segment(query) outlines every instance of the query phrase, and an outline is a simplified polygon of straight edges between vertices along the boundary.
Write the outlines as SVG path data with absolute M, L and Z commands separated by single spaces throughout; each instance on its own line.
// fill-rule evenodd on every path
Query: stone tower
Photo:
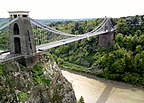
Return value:
M 110 31 L 114 28 L 114 24 L 112 23 L 110 18 L 107 18 L 108 21 L 107 21 L 105 25 L 102 29 L 102 31 L 106 31 L 106 33 L 104 33 L 98 36 L 98 46 L 102 47 L 114 44 L 114 38 L 115 32 L 114 31 Z
M 36 52 L 36 47 L 34 41 L 34 36 L 32 30 L 31 24 L 29 18 L 29 12 L 27 11 L 10 11 L 9 14 L 11 19 L 19 18 L 16 20 L 11 24 L 10 24 L 9 28 L 10 36 L 10 54 L 18 54 L 25 55 L 23 56 L 30 55 L 28 56 L 35 54 Z

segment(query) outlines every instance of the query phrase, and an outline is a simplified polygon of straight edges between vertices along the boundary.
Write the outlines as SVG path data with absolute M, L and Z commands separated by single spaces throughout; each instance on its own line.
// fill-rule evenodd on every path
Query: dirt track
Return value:
M 62 70 L 62 74 L 66 77 L 68 81 L 72 83 L 73 87 L 74 88 L 77 99 L 79 99 L 81 95 L 82 96 L 84 97 L 85 103 L 144 103 L 144 89 L 141 89 L 135 88 L 132 86 L 127 85 L 122 83 L 115 83 L 109 82 L 105 80 L 100 80 L 94 79 L 84 76 L 78 74 L 72 73 L 71 72 Z

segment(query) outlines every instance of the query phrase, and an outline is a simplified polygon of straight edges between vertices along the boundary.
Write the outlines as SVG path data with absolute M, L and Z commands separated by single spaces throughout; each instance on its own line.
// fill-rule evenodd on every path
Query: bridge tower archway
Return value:
M 16 37 L 14 39 L 14 44 L 15 54 L 21 54 L 21 47 L 20 38 Z
M 19 35 L 19 28 L 17 23 L 15 23 L 14 26 L 13 30 L 14 34 L 15 35 Z

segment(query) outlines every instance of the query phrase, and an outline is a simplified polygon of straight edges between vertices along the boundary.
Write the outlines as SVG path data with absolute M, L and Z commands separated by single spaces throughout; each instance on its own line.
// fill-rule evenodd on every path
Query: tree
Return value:
M 142 45 L 143 47 L 144 43 L 144 35 L 142 35 L 139 37 L 139 41 L 140 45 Z
M 119 33 L 120 34 L 116 35 L 115 40 L 115 42 L 119 44 L 121 46 L 123 42 L 123 34 Z
M 113 47 L 114 47 L 115 50 L 121 49 L 118 43 L 115 43 Z
M 83 96 L 82 95 L 78 101 L 78 103 L 85 103 L 84 100 Z
M 141 52 L 142 48 L 141 45 L 137 45 L 136 48 L 135 52 L 136 54 Z
M 64 59 L 58 58 L 57 57 L 57 62 L 59 65 L 63 64 L 64 61 L 62 60 Z
M 143 34 L 142 33 L 141 30 L 137 30 L 135 33 L 135 35 L 139 36 Z
M 105 55 L 98 55 L 98 57 L 96 61 L 93 66 L 97 66 L 99 68 L 103 70 L 103 73 L 104 71 L 107 66 L 108 59 L 107 61 L 108 57 L 107 59 L 107 54 L 103 54 Z
M 132 51 L 134 51 L 135 50 L 137 45 L 138 45 L 139 39 L 138 41 L 138 36 L 136 35 L 135 34 L 132 38 Z
M 117 22 L 117 29 L 116 33 L 128 34 L 125 32 L 127 31 L 126 24 L 126 20 L 124 19 L 119 19 Z
M 132 35 L 128 35 L 130 36 L 125 36 L 124 39 L 124 48 L 129 49 L 127 50 L 131 50 L 133 45 L 132 40 Z

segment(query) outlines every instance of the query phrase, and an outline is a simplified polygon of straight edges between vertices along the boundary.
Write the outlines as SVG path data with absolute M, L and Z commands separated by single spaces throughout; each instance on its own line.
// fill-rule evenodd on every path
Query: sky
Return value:
M 0 0 L 0 18 L 4 18 L 2 17 L 8 18 L 9 16 L 8 11 L 30 11 L 30 17 L 34 19 L 69 19 L 88 18 L 95 18 L 107 16 L 110 17 L 118 17 L 127 16 L 140 15 L 144 15 L 144 0 Z

